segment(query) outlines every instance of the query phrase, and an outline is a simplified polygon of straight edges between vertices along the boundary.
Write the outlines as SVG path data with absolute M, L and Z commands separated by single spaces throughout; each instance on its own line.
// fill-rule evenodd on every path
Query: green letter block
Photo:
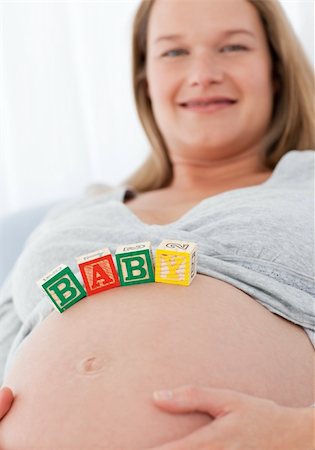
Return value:
M 154 282 L 154 277 L 153 258 L 150 241 L 141 243 L 118 247 L 115 254 L 121 286 L 125 286 L 127 285 Z
M 74 274 L 68 266 L 62 265 L 56 268 L 39 281 L 37 282 L 45 291 L 53 303 L 57 310 L 61 313 L 86 296 L 86 292 Z

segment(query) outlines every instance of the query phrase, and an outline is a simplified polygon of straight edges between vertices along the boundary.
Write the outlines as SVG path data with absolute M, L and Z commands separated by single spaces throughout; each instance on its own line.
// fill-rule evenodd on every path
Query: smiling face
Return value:
M 148 23 L 147 51 L 147 74 L 148 90 L 155 119 L 169 149 L 170 155 L 173 161 L 192 158 L 196 161 L 229 157 L 246 151 L 255 152 L 262 151 L 262 139 L 268 129 L 271 117 L 273 100 L 272 65 L 265 33 L 256 9 L 247 0 L 186 0 L 179 1 L 155 0 Z M 206 110 L 198 110 L 181 105 L 192 99 L 209 96 L 212 104 Z

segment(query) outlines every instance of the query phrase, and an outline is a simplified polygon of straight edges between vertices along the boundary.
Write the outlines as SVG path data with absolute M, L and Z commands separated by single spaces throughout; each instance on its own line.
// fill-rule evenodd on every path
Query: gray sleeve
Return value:
M 12 294 L 11 286 L 12 272 L 7 278 L 3 286 L 0 291 L 0 386 L 3 382 L 4 372 L 7 358 L 12 344 L 22 325 L 22 323 L 15 309 Z

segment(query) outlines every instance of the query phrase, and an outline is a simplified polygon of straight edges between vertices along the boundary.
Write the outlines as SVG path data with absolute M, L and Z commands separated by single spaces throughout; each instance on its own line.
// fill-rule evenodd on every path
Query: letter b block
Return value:
M 112 256 L 108 248 L 105 248 L 76 258 L 88 295 L 92 295 L 112 288 L 120 286 L 118 275 L 114 264 Z
M 144 283 L 154 282 L 153 256 L 150 242 L 145 242 L 123 246 L 118 247 L 115 254 L 120 282 L 122 286 Z
M 197 247 L 195 243 L 176 240 L 163 240 L 156 250 L 156 262 L 155 281 L 165 283 L 184 285 L 188 286 L 192 281 L 196 274 L 197 270 Z
M 86 292 L 70 268 L 63 264 L 54 269 L 41 279 L 37 283 L 48 295 L 56 309 L 61 313 L 86 296 Z

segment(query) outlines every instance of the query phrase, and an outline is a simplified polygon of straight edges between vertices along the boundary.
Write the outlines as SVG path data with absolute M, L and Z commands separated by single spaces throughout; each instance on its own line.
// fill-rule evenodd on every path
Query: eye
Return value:
M 171 50 L 167 52 L 162 55 L 164 58 L 164 56 L 168 56 L 172 53 L 177 52 L 182 52 L 185 50 L 181 49 L 175 49 Z
M 238 44 L 231 44 L 223 47 L 220 51 L 224 53 L 227 51 L 229 52 L 232 51 L 232 52 L 239 51 L 245 51 L 249 49 L 246 46 Z

